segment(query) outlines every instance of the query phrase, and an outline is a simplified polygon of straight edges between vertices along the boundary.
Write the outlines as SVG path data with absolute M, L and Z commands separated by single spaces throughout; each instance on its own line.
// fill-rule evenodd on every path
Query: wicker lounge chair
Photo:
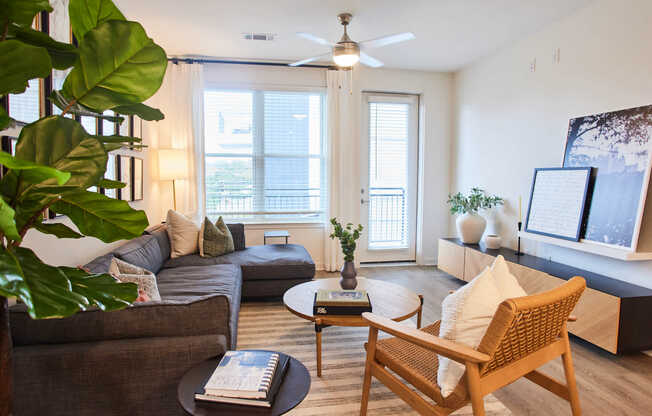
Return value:
M 569 402 L 574 416 L 581 414 L 566 324 L 568 320 L 574 319 L 570 315 L 586 286 L 585 280 L 580 277 L 574 277 L 558 288 L 531 296 L 509 299 L 500 304 L 477 350 L 439 337 L 440 321 L 421 329 L 414 329 L 385 318 L 369 313 L 362 314 L 369 323 L 370 329 L 360 416 L 366 415 L 372 375 L 378 379 L 422 415 L 447 415 L 471 402 L 474 416 L 485 416 L 483 397 L 523 377 L 530 380 Z M 438 353 L 465 365 L 466 369 L 465 375 L 451 394 L 443 398 L 437 383 Z M 535 369 L 560 356 L 562 357 L 566 380 L 565 385 Z M 436 403 L 431 402 L 396 377 L 392 372 L 397 374 Z M 378 330 L 391 334 L 394 338 L 378 340 Z

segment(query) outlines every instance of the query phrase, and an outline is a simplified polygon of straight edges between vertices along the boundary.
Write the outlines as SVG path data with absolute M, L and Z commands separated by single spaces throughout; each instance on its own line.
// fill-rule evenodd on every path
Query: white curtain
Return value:
M 147 123 L 147 134 L 153 178 L 158 178 L 158 149 L 181 149 L 186 151 L 188 171 L 187 177 L 176 181 L 176 200 L 177 210 L 191 217 L 204 218 L 204 161 L 203 157 L 204 131 L 203 89 L 204 87 L 203 66 L 197 63 L 191 64 L 170 62 L 167 68 L 164 80 L 160 89 L 146 104 L 161 109 L 165 116 L 163 121 Z M 151 196 L 159 201 L 159 209 L 162 219 L 169 208 L 173 207 L 172 193 L 166 189 L 173 185 L 161 181 L 158 185 L 159 193 Z
M 327 70 L 327 102 L 329 158 L 329 208 L 327 219 L 338 217 L 341 221 L 349 222 L 346 203 L 348 191 L 351 186 L 348 165 L 352 146 L 353 116 L 350 74 L 346 71 Z M 330 239 L 332 228 L 328 220 L 324 228 L 324 267 L 326 271 L 339 271 L 344 263 L 339 241 Z

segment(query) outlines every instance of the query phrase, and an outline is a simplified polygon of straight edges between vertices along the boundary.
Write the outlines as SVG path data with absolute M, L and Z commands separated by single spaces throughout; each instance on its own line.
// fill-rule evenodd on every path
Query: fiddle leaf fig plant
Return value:
M 109 152 L 139 142 L 137 138 L 122 136 L 98 136 L 89 134 L 75 118 L 84 115 L 121 123 L 123 118 L 116 114 L 137 115 L 146 120 L 159 120 L 164 117 L 161 111 L 142 104 L 160 88 L 167 65 L 166 52 L 150 38 L 139 23 L 127 20 L 111 0 L 70 0 L 68 14 L 78 46 L 61 43 L 30 26 L 39 12 L 53 12 L 48 0 L 0 0 L 0 97 L 25 92 L 29 80 L 48 77 L 53 69 L 70 70 L 61 90 L 52 92 L 47 99 L 61 110 L 61 114 L 44 117 L 21 128 L 14 154 L 0 152 L 0 163 L 6 170 L 0 181 L 0 298 L 14 297 L 24 303 L 30 316 L 35 319 L 65 317 L 92 307 L 110 311 L 130 305 L 138 296 L 136 284 L 119 283 L 108 274 L 93 274 L 79 269 L 45 264 L 33 250 L 22 246 L 25 235 L 32 229 L 61 238 L 95 237 L 107 243 L 139 236 L 148 225 L 146 213 L 131 208 L 127 202 L 113 199 L 87 189 L 92 187 L 121 188 L 125 184 L 105 177 Z M 49 211 L 67 216 L 77 229 L 64 224 L 48 222 L 46 216 Z M 0 131 L 14 123 L 7 108 L 0 106 Z M 102 114 L 111 109 L 116 115 Z
M 91 187 L 120 188 L 125 184 L 104 177 L 109 153 L 124 146 L 139 147 L 140 139 L 118 135 L 105 137 L 89 134 L 77 120 L 82 116 L 119 123 L 125 119 L 117 114 L 136 115 L 147 121 L 163 120 L 163 113 L 142 103 L 159 90 L 167 65 L 166 52 L 149 38 L 140 23 L 127 20 L 111 0 L 70 0 L 68 11 L 76 45 L 59 42 L 31 27 L 38 13 L 54 11 L 47 0 L 0 0 L 0 107 L 0 130 L 15 126 L 5 98 L 9 94 L 21 94 L 28 88 L 30 80 L 48 78 L 54 69 L 69 71 L 61 90 L 52 92 L 46 99 L 61 110 L 61 114 L 44 117 L 21 128 L 14 155 L 0 151 L 0 164 L 5 168 L 0 183 L 0 416 L 11 414 L 11 344 L 7 298 L 18 298 L 33 319 L 66 317 L 91 307 L 107 311 L 125 308 L 138 297 L 137 286 L 133 283 L 119 283 L 109 274 L 93 274 L 77 268 L 48 265 L 32 250 L 23 246 L 25 235 L 31 230 L 63 238 L 95 237 L 107 243 L 139 236 L 148 225 L 146 213 L 131 208 L 127 202 L 109 198 L 99 193 L 88 191 Z M 76 230 L 63 223 L 47 222 L 47 211 L 66 215 L 75 226 Z M 115 114 L 104 114 L 110 109 Z

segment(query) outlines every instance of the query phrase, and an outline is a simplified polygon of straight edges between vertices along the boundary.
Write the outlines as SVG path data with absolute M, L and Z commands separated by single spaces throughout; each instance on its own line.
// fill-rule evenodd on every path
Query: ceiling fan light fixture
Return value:
M 350 68 L 360 61 L 360 49 L 357 43 L 350 41 L 348 42 L 341 42 L 335 45 L 333 49 L 333 59 L 335 63 L 338 67 Z

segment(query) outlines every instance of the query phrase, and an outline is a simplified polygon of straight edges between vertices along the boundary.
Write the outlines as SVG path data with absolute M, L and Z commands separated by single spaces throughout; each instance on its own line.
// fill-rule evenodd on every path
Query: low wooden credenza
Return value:
M 576 322 L 568 322 L 568 331 L 574 335 L 615 354 L 652 349 L 652 290 L 615 279 L 530 255 L 516 256 L 515 251 L 507 248 L 495 249 L 488 249 L 482 244 L 465 244 L 455 238 L 439 239 L 438 268 L 443 271 L 461 280 L 469 281 L 479 274 L 485 267 L 492 264 L 496 256 L 503 255 L 511 271 L 528 294 L 533 294 L 553 288 L 574 276 L 581 276 L 586 279 L 587 287 L 573 313 L 578 318 Z

